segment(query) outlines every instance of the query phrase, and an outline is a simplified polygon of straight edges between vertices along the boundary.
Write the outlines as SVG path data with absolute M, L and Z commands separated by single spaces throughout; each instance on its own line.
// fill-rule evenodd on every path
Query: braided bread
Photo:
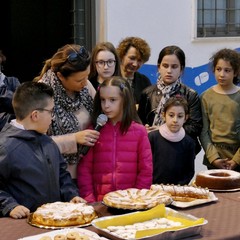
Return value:
M 170 194 L 171 194 L 173 200 L 175 201 L 188 202 L 193 201 L 197 199 L 208 199 L 209 197 L 209 190 L 205 188 L 191 186 L 185 185 L 187 186 L 174 185 L 154 184 L 150 186 L 152 190 L 161 190 Z

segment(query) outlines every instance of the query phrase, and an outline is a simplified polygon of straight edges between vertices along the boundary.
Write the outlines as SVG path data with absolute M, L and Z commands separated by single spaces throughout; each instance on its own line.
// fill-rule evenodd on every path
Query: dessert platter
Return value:
M 196 176 L 196 178 L 194 184 L 201 187 L 207 188 L 212 191 L 236 191 L 240 190 L 240 173 L 232 170 L 220 169 L 215 169 L 211 170 L 207 170 L 199 172 Z
M 82 227 L 90 225 L 92 220 L 96 218 L 97 215 L 93 207 L 88 205 L 85 203 L 81 203 L 59 202 L 50 203 L 44 204 L 42 206 L 38 207 L 36 211 L 30 214 L 27 221 L 31 225 L 42 228 L 50 229 L 67 228 L 74 226 Z
M 172 185 L 158 184 L 154 184 L 150 186 L 152 190 L 155 190 L 159 189 L 166 192 L 170 194 L 173 200 L 171 204 L 172 205 L 176 207 L 183 208 L 185 208 L 202 204 L 217 201 L 218 199 L 215 195 L 206 188 L 199 187 L 187 185 L 182 186 L 180 185 Z
M 129 239 L 159 240 L 166 239 L 170 240 L 193 236 L 194 235 L 199 234 L 203 225 L 207 224 L 207 220 L 201 218 L 197 218 L 191 215 L 178 212 L 165 206 L 163 203 L 149 210 L 142 211 L 115 216 L 109 216 L 100 218 L 93 220 L 92 225 L 94 227 L 97 229 L 98 233 L 110 239 L 118 240 Z
M 69 229 L 65 229 L 50 231 L 51 232 L 36 235 L 22 238 L 18 239 L 19 240 L 106 240 L 106 238 L 102 237 L 101 237 L 97 234 L 91 231 L 85 229 L 79 228 L 67 228 Z
M 107 193 L 103 198 L 103 202 L 106 206 L 114 208 L 132 210 L 143 210 L 152 208 L 159 204 L 163 204 L 167 205 L 171 203 L 172 201 L 171 195 L 159 189 L 154 190 L 148 189 L 144 189 L 128 188 L 130 189 L 123 190 L 119 190 Z

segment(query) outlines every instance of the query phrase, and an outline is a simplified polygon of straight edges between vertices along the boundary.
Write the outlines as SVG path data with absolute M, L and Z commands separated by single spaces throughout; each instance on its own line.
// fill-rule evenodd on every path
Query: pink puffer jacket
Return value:
M 120 189 L 135 188 L 149 188 L 152 182 L 152 156 L 151 149 L 146 129 L 143 125 L 133 122 L 125 135 L 121 134 L 119 129 L 120 125 L 118 122 L 114 127 L 111 122 L 107 122 L 107 124 L 101 129 L 99 141 L 95 145 L 81 161 L 78 166 L 78 183 L 80 195 L 82 197 L 89 202 L 101 201 L 106 193 Z

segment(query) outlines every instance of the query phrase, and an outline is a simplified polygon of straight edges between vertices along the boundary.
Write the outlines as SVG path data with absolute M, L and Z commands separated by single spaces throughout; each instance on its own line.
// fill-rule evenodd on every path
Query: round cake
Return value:
M 158 189 L 158 190 L 143 189 L 129 188 L 130 189 L 123 190 L 119 190 L 112 192 L 107 193 L 103 198 L 103 202 L 108 206 L 116 208 L 125 209 L 148 209 L 156 206 L 157 205 L 162 203 L 166 205 L 171 203 L 172 201 L 171 195 Z
M 49 226 L 54 227 L 63 227 L 81 225 L 87 224 L 91 222 L 97 216 L 95 211 L 93 207 L 83 203 L 58 202 L 53 202 L 55 203 L 48 203 L 41 206 L 37 208 L 37 209 L 32 215 L 31 223 L 37 225 Z
M 240 188 L 240 173 L 232 170 L 220 169 L 215 169 L 211 170 L 208 170 L 199 172 L 196 176 L 195 185 L 215 190 L 227 190 Z

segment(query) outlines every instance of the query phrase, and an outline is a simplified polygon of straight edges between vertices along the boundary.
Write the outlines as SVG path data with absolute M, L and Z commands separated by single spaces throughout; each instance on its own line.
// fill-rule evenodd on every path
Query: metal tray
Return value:
M 149 236 L 142 238 L 137 238 L 135 239 L 150 240 L 173 240 L 188 237 L 199 234 L 203 225 L 207 224 L 209 222 L 205 219 L 204 222 L 200 224 L 189 227 L 183 228 L 175 231 L 166 229 L 166 231 L 159 234 Z M 110 239 L 115 240 L 124 240 L 124 239 L 110 233 L 97 226 L 98 222 L 107 220 L 115 218 L 120 218 L 123 216 L 127 216 L 131 217 L 131 215 L 140 213 L 138 212 L 134 212 L 136 213 L 132 213 L 116 216 L 101 217 L 101 218 L 93 220 L 92 222 L 92 226 L 96 228 L 99 234 Z M 198 218 L 192 215 L 178 212 L 174 210 L 167 207 L 166 208 L 166 215 L 169 216 L 181 218 L 188 220 L 196 221 Z M 138 218 L 136 214 L 135 220 L 136 218 L 136 222 L 138 222 Z
M 59 234 L 63 234 L 65 235 L 70 232 L 78 232 L 78 233 L 88 237 L 91 240 L 106 240 L 106 238 L 101 237 L 97 234 L 91 231 L 85 229 L 73 228 L 68 228 L 66 229 L 56 230 L 45 233 L 35 235 L 18 239 L 19 240 L 38 240 L 42 238 L 47 236 L 52 238 L 50 239 L 54 239 L 55 236 Z

